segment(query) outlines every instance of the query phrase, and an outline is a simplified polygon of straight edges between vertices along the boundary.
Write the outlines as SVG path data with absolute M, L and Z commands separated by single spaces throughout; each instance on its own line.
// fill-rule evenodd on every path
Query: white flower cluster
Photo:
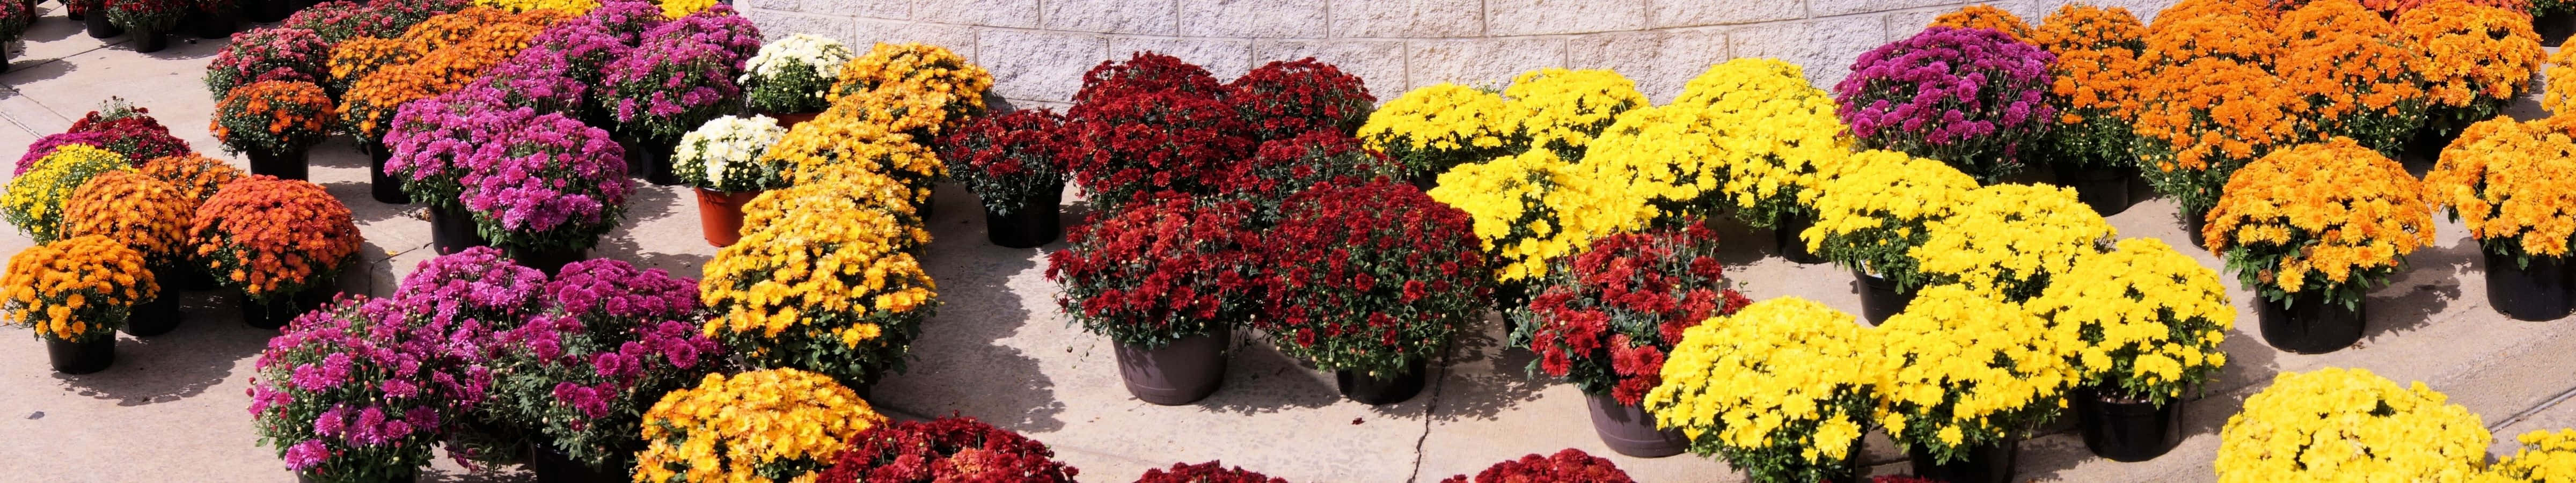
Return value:
M 799 33 L 764 44 L 753 57 L 746 61 L 743 75 L 738 81 L 749 83 L 755 77 L 770 79 L 781 79 L 788 69 L 810 69 L 816 77 L 827 81 L 836 77 L 839 69 L 856 56 L 845 44 L 829 38 L 808 34 Z
M 672 157 L 673 168 L 690 186 L 723 192 L 748 192 L 768 188 L 763 181 L 781 179 L 780 166 L 767 166 L 760 161 L 767 149 L 782 139 L 788 130 L 769 117 L 757 115 L 747 118 L 728 115 L 710 121 L 683 136 Z

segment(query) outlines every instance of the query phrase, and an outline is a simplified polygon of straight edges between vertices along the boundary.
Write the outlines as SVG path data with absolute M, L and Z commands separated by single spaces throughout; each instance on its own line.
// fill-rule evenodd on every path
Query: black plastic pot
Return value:
M 2432 164 L 2438 160 L 2441 151 L 2453 143 L 2461 133 L 2461 129 L 2454 128 L 2445 133 L 2443 127 L 2431 124 L 2418 129 L 2405 145 L 2405 152 L 2402 161 L 2414 164 Z
M 2086 445 L 2095 455 L 2116 461 L 2134 462 L 2151 460 L 2172 450 L 2185 435 L 2182 425 L 2182 401 L 2176 400 L 2160 406 L 2148 401 L 2113 397 L 2088 389 L 2072 395 L 2071 400 L 2079 431 Z
M 2488 252 L 2485 256 L 2485 281 L 2490 304 L 2500 313 L 2518 320 L 2533 321 L 2553 320 L 2568 315 L 2575 306 L 2571 306 L 2568 262 L 2565 258 L 2535 257 L 2527 267 L 2518 267 L 2513 257 Z
M 392 475 L 384 475 L 380 478 L 374 479 L 361 478 L 352 480 L 348 479 L 341 479 L 336 481 L 356 481 L 374 483 L 415 483 L 418 479 L 419 468 L 396 469 Z M 317 480 L 306 474 L 297 472 L 297 483 L 319 483 L 323 481 L 335 481 L 333 480 Z
M 1525 308 L 1530 296 L 1526 282 L 1500 282 L 1494 287 L 1492 301 L 1494 309 L 1499 312 L 1510 313 L 1511 311 Z
M 1688 448 L 1689 439 L 1678 429 L 1657 429 L 1653 416 L 1637 405 L 1624 404 L 1609 394 L 1588 395 L 1586 404 L 1590 419 L 1598 437 L 1615 452 L 1627 456 L 1645 458 L 1659 458 L 1679 454 Z
M 251 174 L 268 175 L 284 179 L 307 180 L 309 176 L 308 149 L 299 149 L 282 153 L 272 153 L 255 151 L 249 153 Z
M 2539 34 L 2542 45 L 2546 47 L 2560 47 L 2572 34 L 2576 34 L 2576 13 L 2564 11 L 2553 11 L 2534 17 L 2534 30 Z
M 1935 457 L 1927 453 L 1925 447 L 1918 445 L 1908 450 L 1912 470 L 1915 476 L 1926 479 L 1951 483 L 2007 483 L 2013 481 L 2015 474 L 2014 466 L 2017 455 L 2017 445 L 2014 441 L 2008 440 L 1998 444 L 1969 448 L 1963 459 L 1944 463 L 1936 463 Z
M 2098 167 L 2079 168 L 2061 167 L 2055 171 L 2059 185 L 2077 189 L 2079 200 L 2103 216 L 2110 216 L 2123 212 L 2133 204 L 2129 191 L 2128 175 L 2121 169 Z
M 2313 292 L 2296 293 L 2294 300 L 2287 304 L 2267 298 L 2260 300 L 2258 316 L 2261 333 L 2266 343 L 2281 350 L 2302 354 L 2324 354 L 2347 348 L 2361 339 L 2364 330 L 2366 303 L 2349 308 L 2339 304 L 2326 303 L 2321 295 Z
M 101 39 L 115 37 L 124 33 L 124 29 L 110 22 L 104 12 L 93 12 L 97 15 L 89 15 L 82 19 L 88 35 L 93 38 Z
M 172 282 L 166 282 L 175 285 L 179 290 L 192 291 L 213 291 L 221 288 L 220 283 L 206 270 L 204 265 L 193 262 L 189 262 L 185 267 L 174 269 L 170 275 Z
M 80 341 L 66 341 L 44 336 L 51 366 L 55 372 L 66 374 L 86 374 L 98 372 L 112 365 L 114 358 L 115 337 L 111 334 Z
M 1862 287 L 1860 293 L 1863 306 L 1863 315 L 1871 324 L 1875 325 L 1883 322 L 1888 318 L 1903 311 L 1916 297 L 1916 290 L 1899 290 L 1894 281 L 1859 271 L 1852 272 Z
M 1802 264 L 1813 264 L 1824 263 L 1826 260 L 1809 249 L 1806 243 L 1800 239 L 1800 234 L 1814 225 L 1815 220 L 1809 216 L 1787 215 L 1775 222 L 1773 231 L 1775 244 L 1780 254 L 1789 261 Z
M 130 33 L 134 44 L 134 51 L 140 53 L 149 53 L 156 52 L 166 49 L 168 42 L 166 32 L 149 29 L 132 29 Z
M 0 73 L 4 73 L 10 70 L 11 62 L 11 56 L 7 51 L 8 49 L 4 46 L 0 46 Z
M 1226 370 L 1228 349 L 1232 340 L 1231 328 L 1219 325 L 1209 333 L 1181 338 L 1162 347 L 1150 348 L 1125 344 L 1115 344 L 1115 352 L 1122 379 L 1128 391 L 1140 400 L 1159 405 L 1184 405 L 1203 399 L 1221 387 Z
M 2183 220 L 2185 235 L 2190 245 L 2206 250 L 2208 245 L 2202 231 L 2207 226 L 2207 219 L 2205 214 L 2185 213 L 2178 216 Z
M 508 256 L 519 265 L 537 269 L 550 276 L 556 274 L 564 265 L 588 259 L 587 249 L 576 248 L 574 249 L 537 250 L 508 249 Z
M 629 481 L 629 470 L 632 464 L 620 464 L 615 461 L 608 462 L 608 468 L 598 468 L 576 460 L 544 441 L 535 441 L 532 446 L 528 467 L 539 483 L 623 483 Z
M 474 220 L 460 208 L 433 209 L 429 211 L 434 250 L 438 254 L 443 255 L 457 253 L 469 248 L 489 245 L 488 241 L 481 236 Z
M 370 187 L 371 197 L 381 203 L 400 205 L 412 202 L 409 195 L 403 191 L 401 180 L 388 173 L 385 168 L 392 154 L 389 147 L 374 142 L 362 142 L 359 148 L 370 157 Z
M 211 39 L 228 38 L 235 32 L 239 19 L 239 12 L 230 9 L 222 12 L 208 12 L 200 11 L 192 14 L 186 22 L 190 26 L 194 35 L 203 39 Z
M 288 297 L 283 297 L 264 303 L 253 300 L 246 296 L 240 297 L 238 304 L 245 324 L 257 329 L 276 330 L 285 326 L 297 317 L 327 304 L 338 292 L 335 287 L 315 286 Z
M 1020 208 L 1007 215 L 997 214 L 988 208 L 984 211 L 989 239 L 995 245 L 1011 248 L 1032 248 L 1041 246 L 1057 240 L 1061 233 L 1060 210 L 1061 192 L 1060 188 L 1043 190 L 1041 194 L 1027 198 Z
M 1388 377 L 1372 376 L 1363 372 L 1345 369 L 1335 371 L 1337 387 L 1346 398 L 1365 404 L 1382 405 L 1403 402 L 1419 394 L 1426 381 L 1426 361 L 1416 360 L 1409 363 L 1403 373 Z
M 149 337 L 165 334 L 175 329 L 184 318 L 179 306 L 181 291 L 173 285 L 177 279 L 183 277 L 179 273 L 191 270 L 177 267 L 153 267 L 154 278 L 160 289 L 154 300 L 132 307 L 124 332 L 137 337 Z
M 626 140 L 624 146 L 630 172 L 652 184 L 664 186 L 675 185 L 680 182 L 672 168 L 671 157 L 676 147 L 674 143 L 654 142 L 639 140 Z M 923 218 L 929 217 L 924 213 Z

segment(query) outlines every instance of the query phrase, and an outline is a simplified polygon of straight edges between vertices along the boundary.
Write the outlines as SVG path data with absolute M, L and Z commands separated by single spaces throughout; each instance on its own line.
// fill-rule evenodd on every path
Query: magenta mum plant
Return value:
M 111 137 L 110 133 L 96 132 L 65 132 L 46 136 L 31 144 L 24 155 L 16 161 L 12 175 L 19 175 L 32 168 L 36 162 L 63 146 L 74 145 L 85 145 L 105 149 Z M 128 163 L 135 163 L 130 159 Z
M 1838 101 L 1837 113 L 1850 127 L 1862 148 L 1892 150 L 1946 162 L 1990 184 L 2021 169 L 2021 159 L 2056 121 L 2054 109 L 2046 100 L 2053 82 L 2049 69 L 2055 58 L 2050 52 L 1996 30 L 1932 27 L 1910 38 L 1890 43 L 1863 54 L 1853 65 L 1851 74 L 1833 87 Z
M 577 117 L 584 113 L 588 86 L 576 78 L 569 58 L 561 51 L 546 49 L 527 49 L 487 70 L 464 90 L 487 89 L 493 91 L 485 95 L 496 98 L 506 106 L 531 108 L 538 114 L 559 113 Z
M 431 447 L 441 441 L 453 417 L 482 400 L 493 379 L 489 368 L 475 361 L 473 345 L 453 339 L 454 326 L 416 315 L 392 299 L 348 298 L 293 320 L 254 363 L 258 374 L 251 380 L 249 411 L 263 443 L 275 449 L 288 468 L 315 482 L 383 481 L 414 474 L 429 462 Z
M 332 46 L 313 31 L 294 28 L 261 28 L 238 34 L 208 65 L 204 81 L 214 98 L 221 101 L 233 88 L 262 80 L 301 80 L 309 82 L 328 78 L 327 64 Z M 300 74 L 302 79 L 282 78 Z M 290 73 L 273 73 L 280 70 Z
M 603 131 L 561 114 L 546 114 L 523 121 L 518 128 L 496 142 L 500 150 L 479 150 L 459 160 L 466 173 L 460 180 L 463 205 L 475 220 L 479 231 L 495 246 L 517 251 L 549 251 L 587 248 L 596 244 L 598 238 L 616 227 L 624 212 L 626 197 L 635 190 L 635 181 L 628 178 L 622 148 Z
M 412 27 L 436 15 L 457 12 L 473 4 L 472 0 L 372 0 L 367 4 L 372 14 L 363 16 L 359 29 L 361 35 L 391 39 L 400 37 Z
M 670 144 L 690 130 L 735 108 L 740 89 L 735 80 L 739 70 L 739 58 L 717 45 L 682 36 L 655 38 L 626 56 L 611 62 L 604 70 L 604 86 L 597 100 L 617 123 L 620 134 L 649 143 Z
M 547 51 L 559 56 L 565 64 L 565 71 L 586 85 L 595 85 L 602 77 L 602 71 L 606 65 L 618 58 L 623 57 L 633 48 L 601 24 L 587 17 L 557 22 L 540 33 L 519 55 L 527 55 L 532 51 Z
M 641 414 L 666 392 L 686 387 L 721 365 L 721 346 L 701 333 L 697 280 L 674 276 L 660 269 L 640 270 L 622 261 L 603 259 L 568 264 L 543 287 L 543 296 L 556 304 L 521 327 L 498 334 L 500 376 L 493 392 L 494 407 L 506 417 L 541 431 L 536 444 L 549 445 L 595 467 L 619 467 L 617 462 L 642 449 Z
M 640 46 L 647 38 L 646 33 L 659 27 L 668 21 L 663 15 L 660 7 L 653 2 L 641 0 L 608 0 L 575 21 L 589 24 L 612 36 L 617 42 L 630 47 Z
M 332 44 L 363 35 L 362 28 L 366 18 L 375 15 L 374 9 L 361 3 L 348 0 L 332 0 L 315 4 L 295 12 L 281 23 L 283 28 L 309 30 L 325 43 Z
M 463 159 L 501 156 L 504 146 L 494 143 L 519 127 L 519 123 L 535 116 L 532 109 L 502 109 L 494 90 L 461 90 L 407 103 L 399 108 L 384 141 L 391 154 L 386 166 L 387 173 L 402 180 L 402 188 L 413 200 L 427 205 L 434 210 L 462 210 L 463 177 L 467 174 Z
M 761 32 L 750 20 L 737 14 L 728 4 L 718 3 L 707 8 L 656 26 L 645 33 L 643 42 L 649 44 L 659 40 L 683 40 L 716 46 L 730 54 L 731 64 L 738 70 L 743 61 L 755 55 L 762 43 Z

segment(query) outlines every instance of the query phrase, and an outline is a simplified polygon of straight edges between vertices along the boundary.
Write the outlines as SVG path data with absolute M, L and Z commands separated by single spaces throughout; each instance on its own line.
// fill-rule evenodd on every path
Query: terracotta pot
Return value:
M 249 153 L 251 173 L 274 176 L 282 179 L 307 180 L 309 175 L 308 156 L 308 149 L 297 149 L 288 152 L 273 153 L 254 151 Z
M 1894 281 L 1859 271 L 1853 271 L 1854 276 L 1860 281 L 1863 289 L 1860 294 L 1862 300 L 1864 317 L 1873 325 L 1881 323 L 1890 317 L 1903 311 L 1915 298 L 1917 290 L 1899 290 Z
M 2185 434 L 2182 427 L 2182 401 L 2176 400 L 2159 406 L 2148 401 L 2107 396 L 2096 389 L 2086 389 L 2070 396 L 2078 428 L 2087 447 L 2095 455 L 2116 461 L 2129 462 L 2147 461 L 2167 453 L 2177 445 Z
M 1373 376 L 1362 372 L 1345 369 L 1335 371 L 1337 387 L 1341 394 L 1353 401 L 1373 405 L 1383 405 L 1403 402 L 1419 394 L 1426 382 L 1426 362 L 1421 360 L 1411 361 L 1403 373 L 1390 376 Z
M 1790 215 L 1782 217 L 1774 223 L 1773 235 L 1776 248 L 1783 258 L 1795 263 L 1806 264 L 1815 264 L 1827 262 L 1824 258 L 1810 250 L 1805 242 L 1800 239 L 1800 234 L 1814 225 L 1815 221 L 1811 216 Z
M 1679 429 L 1658 429 L 1653 416 L 1638 405 L 1625 404 L 1608 394 L 1586 395 L 1589 416 L 1598 437 L 1615 452 L 1632 457 L 1657 458 L 1679 454 L 1688 448 L 1689 440 Z
M 742 207 L 762 192 L 727 193 L 698 188 L 694 190 L 696 197 L 703 237 L 711 246 L 722 247 L 729 246 L 739 241 L 744 217 Z
M 2325 302 L 2321 294 L 2311 291 L 2294 295 L 2294 299 L 2287 303 L 2264 299 L 2260 300 L 2258 314 L 2260 329 L 2266 343 L 2278 349 L 2301 354 L 2318 354 L 2334 352 L 2346 348 L 2359 341 L 2364 332 L 2366 303 L 2351 307 Z
M 2017 445 L 2015 441 L 2008 440 L 1997 444 L 1969 448 L 1964 459 L 1940 463 L 1920 445 L 1908 450 L 1914 476 L 1952 483 L 2007 483 L 2014 480 Z
M 989 241 L 996 245 L 1011 248 L 1034 248 L 1056 241 L 1061 234 L 1061 186 L 1056 189 L 1042 190 L 1042 193 L 1024 200 L 1020 209 L 1006 215 L 994 213 L 989 207 L 984 211 Z
M 1115 350 L 1122 378 L 1129 392 L 1141 400 L 1158 405 L 1184 405 L 1203 399 L 1221 387 L 1226 369 L 1228 348 L 1232 341 L 1230 327 L 1220 325 L 1207 334 L 1184 337 L 1162 347 L 1150 348 L 1117 343 Z
M 94 373 L 105 369 L 113 364 L 116 338 L 111 334 L 80 341 L 66 341 L 44 336 L 51 367 L 55 372 L 74 375 Z
M 2569 315 L 2571 306 L 2568 260 L 2555 257 L 2534 257 L 2527 267 L 2518 266 L 2512 257 L 2489 252 L 2484 255 L 2485 263 L 2485 282 L 2491 306 L 2498 312 L 2518 320 L 2533 321 L 2552 320 Z

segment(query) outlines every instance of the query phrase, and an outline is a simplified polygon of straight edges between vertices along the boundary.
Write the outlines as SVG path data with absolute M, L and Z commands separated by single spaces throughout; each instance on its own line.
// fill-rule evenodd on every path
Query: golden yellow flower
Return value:
M 2221 432 L 2220 446 L 2213 468 L 2221 483 L 2353 481 L 2358 478 L 2391 481 L 2461 481 L 2477 472 L 2492 438 L 2479 417 L 2418 382 L 2404 387 L 2363 369 L 2325 368 L 2309 373 L 2279 373 L 2271 386 L 2245 399 L 2243 410 L 2229 419 Z
M 636 455 L 635 482 L 724 481 L 740 482 L 811 481 L 811 472 L 829 465 L 853 437 L 888 421 L 852 390 L 827 376 L 795 369 L 767 369 L 733 375 L 709 374 L 694 388 L 675 390 L 663 396 L 643 415 L 642 436 L 648 446 Z M 797 474 L 777 474 L 785 468 Z

